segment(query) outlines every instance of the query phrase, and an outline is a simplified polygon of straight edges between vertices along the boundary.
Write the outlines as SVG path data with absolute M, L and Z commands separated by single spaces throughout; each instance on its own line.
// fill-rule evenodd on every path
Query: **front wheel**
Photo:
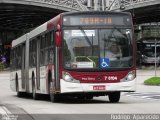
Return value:
M 120 92 L 114 92 L 112 93 L 111 93 L 108 95 L 109 99 L 110 102 L 113 103 L 118 103 L 120 99 Z

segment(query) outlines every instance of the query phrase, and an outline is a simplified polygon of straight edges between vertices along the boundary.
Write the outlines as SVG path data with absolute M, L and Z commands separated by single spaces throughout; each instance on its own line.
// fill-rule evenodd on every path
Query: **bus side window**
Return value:
M 40 38 L 40 66 L 43 66 L 44 64 L 44 54 L 45 40 L 45 36 L 43 34 Z
M 12 63 L 12 67 L 14 71 L 15 69 L 15 48 L 14 47 L 13 52 L 12 56 L 13 54 L 12 58 L 13 56 Z
M 49 47 L 48 52 L 49 50 L 48 59 L 48 63 L 50 64 L 54 64 L 54 58 L 55 50 L 54 37 L 54 32 L 50 31 L 52 32 L 49 32 L 48 38 L 49 42 Z
M 32 50 L 33 52 L 32 47 L 33 49 L 32 45 L 32 41 L 29 41 L 29 54 L 30 52 L 29 57 L 29 66 L 32 67 Z
M 33 40 L 32 43 L 32 66 L 35 67 L 36 65 L 36 48 L 37 50 L 36 44 L 37 38 Z
M 44 51 L 44 65 L 47 65 L 48 63 L 48 54 L 49 44 L 48 40 L 49 41 L 48 37 L 49 33 L 46 33 L 45 35 L 45 39 L 44 44 L 45 42 Z
M 18 48 L 18 69 L 21 69 L 22 65 L 22 46 L 21 44 Z
M 29 67 L 31 67 L 31 41 L 29 41 Z
M 18 69 L 18 61 L 17 63 L 18 59 L 18 48 L 16 46 L 15 55 L 16 60 L 15 63 L 15 68 Z
M 13 53 L 13 49 L 11 49 L 10 58 L 10 64 L 11 72 L 13 69 L 13 57 L 14 59 Z

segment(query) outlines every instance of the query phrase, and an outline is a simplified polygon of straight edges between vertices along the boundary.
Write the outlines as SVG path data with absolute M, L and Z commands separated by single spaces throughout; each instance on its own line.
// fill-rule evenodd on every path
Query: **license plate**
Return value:
M 106 90 L 106 87 L 103 85 L 99 86 L 93 86 L 93 90 Z

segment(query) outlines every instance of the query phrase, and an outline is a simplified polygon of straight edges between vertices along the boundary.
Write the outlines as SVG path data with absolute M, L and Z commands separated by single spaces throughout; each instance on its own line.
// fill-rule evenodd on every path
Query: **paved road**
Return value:
M 14 114 L 24 114 L 26 115 L 22 116 L 27 118 L 26 120 L 34 119 L 34 117 L 38 118 L 39 120 L 43 120 L 45 116 L 29 115 L 32 114 L 102 114 L 123 113 L 149 113 L 156 114 L 160 113 L 160 107 L 159 109 L 160 101 L 160 86 L 147 86 L 143 85 L 143 81 L 148 78 L 154 75 L 154 71 L 144 70 L 145 71 L 139 70 L 137 72 L 137 91 L 134 93 L 122 93 L 122 97 L 121 98 L 120 103 L 109 103 L 108 97 L 98 97 L 93 99 L 95 100 L 88 100 L 82 101 L 84 100 L 70 99 L 66 99 L 59 103 L 51 103 L 49 100 L 48 96 L 41 96 L 45 98 L 37 101 L 33 101 L 31 97 L 19 98 L 16 97 L 16 93 L 11 91 L 10 89 L 9 82 L 9 72 L 1 72 L 0 75 L 0 111 L 1 115 L 4 111 L 7 115 L 8 114 L 6 111 L 10 112 Z M 77 117 L 73 115 L 69 117 L 65 116 L 65 120 L 72 119 L 77 118 Z M 64 118 L 64 115 L 59 115 L 55 117 L 58 118 Z M 99 119 L 93 115 L 94 116 L 90 116 L 90 119 Z M 48 119 L 52 120 L 53 116 L 49 116 Z M 157 75 L 160 75 L 160 71 L 157 71 Z M 82 116 L 85 118 L 89 119 L 88 116 Z M 107 116 L 101 116 L 103 118 Z

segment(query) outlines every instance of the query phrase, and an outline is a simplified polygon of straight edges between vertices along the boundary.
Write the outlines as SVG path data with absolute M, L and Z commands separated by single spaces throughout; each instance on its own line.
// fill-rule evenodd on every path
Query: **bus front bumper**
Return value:
M 128 92 L 132 92 L 136 90 L 136 77 L 134 80 L 126 82 L 112 83 L 77 83 L 67 82 L 62 79 L 60 81 L 61 93 L 73 93 L 88 92 L 108 92 L 117 91 Z

